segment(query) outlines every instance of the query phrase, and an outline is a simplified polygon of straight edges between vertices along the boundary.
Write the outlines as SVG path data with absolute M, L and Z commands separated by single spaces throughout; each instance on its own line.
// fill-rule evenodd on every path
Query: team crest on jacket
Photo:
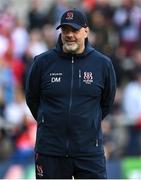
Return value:
M 93 76 L 92 72 L 84 72 L 83 81 L 84 83 L 89 84 L 93 83 Z

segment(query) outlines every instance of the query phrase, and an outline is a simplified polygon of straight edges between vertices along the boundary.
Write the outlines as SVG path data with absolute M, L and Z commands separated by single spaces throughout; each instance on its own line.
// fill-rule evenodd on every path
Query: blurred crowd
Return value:
M 33 59 L 33 57 L 55 46 L 59 32 L 58 33 L 55 29 L 63 12 L 70 8 L 76 7 L 84 10 L 87 16 L 90 29 L 89 39 L 94 48 L 104 53 L 111 58 L 116 71 L 117 81 L 117 91 L 114 105 L 111 114 L 103 121 L 102 126 L 104 134 L 104 140 L 107 159 L 112 159 L 121 158 L 127 156 L 141 156 L 141 0 L 122 0 L 119 5 L 113 3 L 109 0 L 74 0 L 57 0 L 52 2 L 49 8 L 41 8 L 42 1 L 35 0 L 29 1 L 28 10 L 24 19 L 19 18 L 16 12 L 11 11 L 12 7 L 10 4 L 10 0 L 9 0 L 1 5 L 0 12 L 0 148 L 0 161 L 7 159 L 12 157 L 13 160 L 23 162 L 29 160 L 33 152 L 35 138 L 36 124 L 29 110 L 26 105 L 24 94 L 26 77 Z

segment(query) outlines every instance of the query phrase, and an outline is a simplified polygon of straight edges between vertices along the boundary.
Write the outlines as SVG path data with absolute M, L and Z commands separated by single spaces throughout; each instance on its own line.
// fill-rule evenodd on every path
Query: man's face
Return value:
M 64 52 L 68 53 L 79 54 L 83 52 L 85 47 L 85 39 L 88 35 L 88 28 L 82 28 L 78 30 L 75 29 L 68 25 L 64 25 L 63 27 L 62 25 L 61 31 L 61 35 L 63 46 L 63 48 Z

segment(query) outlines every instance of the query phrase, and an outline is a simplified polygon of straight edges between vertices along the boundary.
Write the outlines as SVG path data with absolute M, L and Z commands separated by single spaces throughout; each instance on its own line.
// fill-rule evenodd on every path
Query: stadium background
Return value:
M 108 178 L 115 179 L 125 178 L 130 179 L 141 179 L 141 1 L 139 0 L 52 0 L 0 0 L 0 179 L 4 178 L 9 179 L 34 178 L 34 167 L 33 162 L 36 125 L 25 103 L 24 93 L 26 76 L 34 56 L 43 52 L 51 48 L 55 45 L 56 40 L 59 33 L 55 29 L 62 13 L 69 8 L 76 7 L 83 8 L 87 15 L 91 31 L 89 37 L 90 41 L 96 49 L 108 55 L 112 60 L 116 71 L 117 79 L 117 91 L 114 106 L 110 115 L 104 120 L 102 125 L 104 134 L 104 139 L 107 164 Z

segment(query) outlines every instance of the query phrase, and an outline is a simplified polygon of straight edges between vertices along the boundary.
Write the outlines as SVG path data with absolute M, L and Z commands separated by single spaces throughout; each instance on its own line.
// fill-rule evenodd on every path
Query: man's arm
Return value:
M 36 120 L 37 120 L 37 116 L 40 100 L 40 78 L 41 70 L 39 66 L 39 61 L 38 63 L 37 55 L 34 59 L 33 64 L 32 64 L 27 77 L 26 84 L 26 102 L 32 114 L 35 119 Z
M 108 112 L 109 114 L 113 104 L 116 91 L 116 78 L 114 69 L 112 64 L 111 61 L 109 61 L 107 70 L 106 71 L 106 76 L 105 81 L 104 88 L 101 101 L 102 115 L 102 119 L 104 119 L 107 114 L 108 116 Z

